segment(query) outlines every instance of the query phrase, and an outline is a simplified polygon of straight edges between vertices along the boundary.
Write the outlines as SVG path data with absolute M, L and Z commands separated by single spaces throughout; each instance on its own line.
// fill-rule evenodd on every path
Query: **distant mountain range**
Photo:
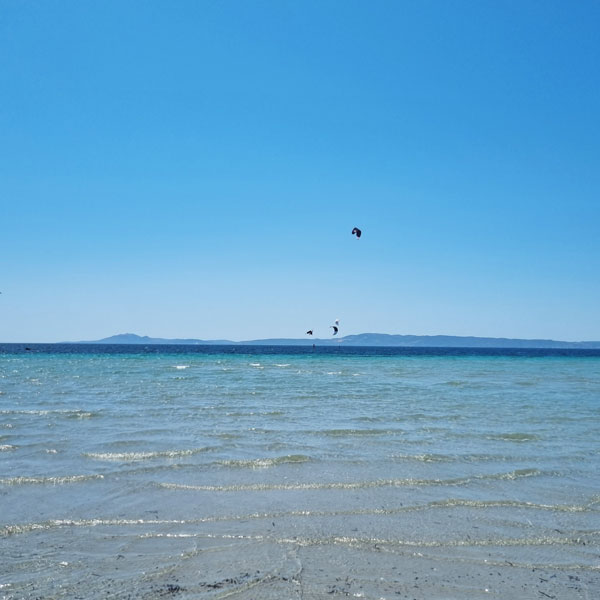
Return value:
M 147 345 L 160 344 L 185 345 L 292 345 L 305 346 L 315 344 L 322 346 L 367 346 L 390 347 L 448 347 L 493 348 L 545 348 L 568 349 L 600 349 L 600 341 L 569 342 L 539 339 L 522 339 L 450 336 L 442 335 L 427 336 L 411 335 L 398 335 L 374 333 L 365 333 L 329 339 L 301 339 L 279 338 L 250 340 L 238 342 L 227 340 L 176 339 L 154 338 L 128 333 L 124 333 L 94 341 L 82 341 L 73 343 L 90 344 L 143 344 Z

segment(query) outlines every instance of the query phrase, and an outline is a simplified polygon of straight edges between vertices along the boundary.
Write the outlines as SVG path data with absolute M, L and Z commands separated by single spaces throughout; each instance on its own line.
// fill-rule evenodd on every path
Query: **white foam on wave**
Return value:
M 390 459 L 395 460 L 403 461 L 432 462 L 451 462 L 457 460 L 454 457 L 446 455 L 438 454 L 426 453 L 421 454 L 394 454 L 390 455 Z
M 97 479 L 103 479 L 104 475 L 71 475 L 73 476 L 37 477 L 19 476 L 10 478 L 0 479 L 0 484 L 7 485 L 41 484 L 62 485 L 60 484 L 73 483 Z
M 84 457 L 106 461 L 138 461 L 159 458 L 175 458 L 194 455 L 199 453 L 208 451 L 211 448 L 205 447 L 192 449 L 180 450 L 128 452 L 112 453 L 84 453 Z
M 189 365 L 177 365 L 173 367 L 176 369 L 181 370 L 189 368 Z
M 270 458 L 242 459 L 223 460 L 216 463 L 226 467 L 240 468 L 263 469 L 287 463 L 303 463 L 312 461 L 311 457 L 304 455 L 287 455 L 283 456 Z
M 98 414 L 80 409 L 5 409 L 0 410 L 0 414 L 9 415 L 21 415 L 44 416 L 63 416 L 69 418 L 90 418 Z

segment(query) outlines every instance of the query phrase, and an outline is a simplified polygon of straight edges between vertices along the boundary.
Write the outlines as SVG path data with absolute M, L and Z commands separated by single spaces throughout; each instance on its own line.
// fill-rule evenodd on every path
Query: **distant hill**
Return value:
M 181 345 L 209 345 L 213 344 L 220 345 L 229 345 L 237 343 L 227 340 L 211 340 L 189 339 L 190 338 L 179 339 L 152 338 L 148 336 L 141 336 L 131 333 L 124 333 L 115 335 L 95 341 L 87 341 L 73 342 L 71 343 L 90 344 L 142 344 L 149 345 L 158 344 Z
M 568 349 L 600 349 L 600 341 L 571 342 L 539 339 L 522 339 L 435 335 L 431 336 L 383 334 L 379 333 L 365 333 L 337 338 L 323 339 L 305 339 L 277 338 L 250 340 L 237 342 L 228 340 L 174 339 L 156 338 L 141 336 L 131 333 L 124 333 L 94 341 L 73 342 L 85 344 L 143 344 L 147 345 L 160 344 L 185 345 L 294 345 L 304 346 L 315 344 L 322 346 L 339 346 L 418 347 L 512 348 L 545 348 Z
M 485 348 L 533 348 L 596 349 L 600 348 L 600 341 L 572 342 L 538 339 L 492 338 L 486 337 L 437 335 L 431 336 L 405 335 L 398 335 L 371 333 L 346 336 L 339 341 L 344 345 L 403 347 L 462 347 Z

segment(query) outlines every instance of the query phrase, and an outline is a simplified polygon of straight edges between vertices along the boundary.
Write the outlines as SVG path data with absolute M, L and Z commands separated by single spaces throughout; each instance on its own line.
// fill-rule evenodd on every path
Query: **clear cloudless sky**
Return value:
M 318 337 L 330 337 L 333 319 L 340 318 L 341 335 L 368 332 L 600 340 L 600 2 L 481 0 L 358 1 L 354 0 L 180 1 L 3 0 L 0 7 L 0 342 L 33 342 L 96 339 L 123 332 L 162 337 L 241 340 L 268 337 L 301 337 L 311 327 Z M 364 231 L 359 241 L 349 233 L 355 225 Z

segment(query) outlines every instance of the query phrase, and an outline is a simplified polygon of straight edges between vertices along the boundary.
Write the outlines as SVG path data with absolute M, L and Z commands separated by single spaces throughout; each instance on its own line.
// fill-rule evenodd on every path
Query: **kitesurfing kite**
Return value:
M 352 231 L 352 235 L 356 235 L 357 240 L 358 239 L 361 237 L 361 233 L 362 233 L 360 229 L 356 227 L 354 227 Z
M 312 330 L 308 330 L 306 333 L 306 334 L 311 336 L 313 335 L 313 331 Z
M 333 334 L 334 336 L 337 335 L 338 331 L 338 327 L 336 326 L 329 326 L 334 329 Z

